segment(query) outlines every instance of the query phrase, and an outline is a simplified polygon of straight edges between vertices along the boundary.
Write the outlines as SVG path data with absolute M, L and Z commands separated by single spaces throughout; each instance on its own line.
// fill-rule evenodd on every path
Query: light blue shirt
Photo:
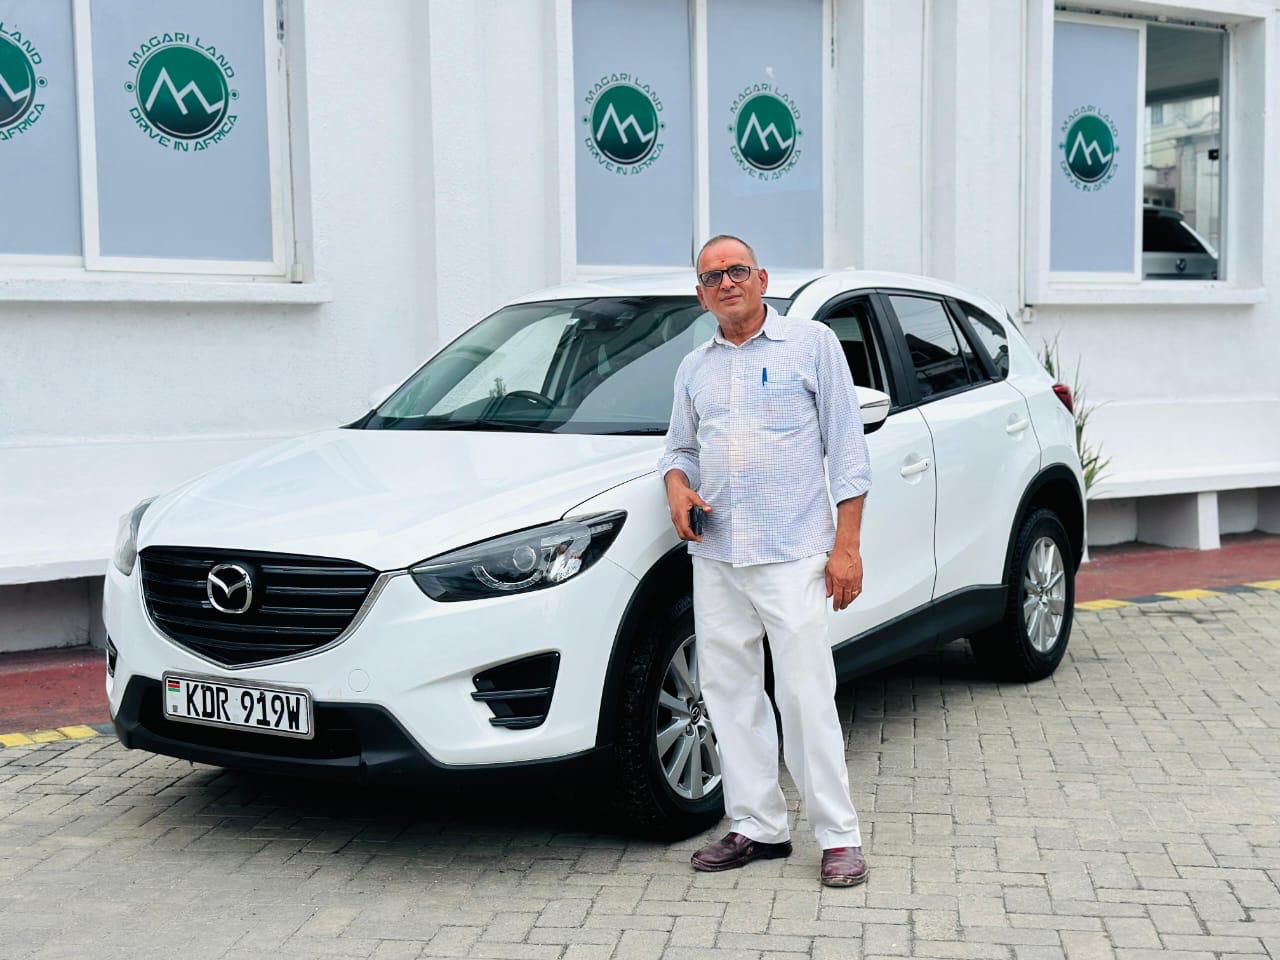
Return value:
M 870 462 L 854 385 L 839 340 L 829 327 L 811 320 L 785 318 L 769 305 L 762 329 L 738 347 L 717 333 L 686 356 L 677 371 L 670 425 L 659 466 L 660 476 L 678 467 L 713 510 L 706 518 L 702 543 L 689 542 L 689 554 L 729 562 L 735 566 L 795 560 L 832 550 L 836 530 L 828 498 L 828 474 L 831 498 L 837 503 L 867 492 L 871 482 Z

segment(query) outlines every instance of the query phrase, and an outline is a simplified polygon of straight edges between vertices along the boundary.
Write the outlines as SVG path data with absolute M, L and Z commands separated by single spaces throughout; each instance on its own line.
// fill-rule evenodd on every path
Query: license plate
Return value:
M 176 720 L 305 739 L 313 738 L 311 697 L 306 691 L 167 674 L 162 679 L 165 717 Z

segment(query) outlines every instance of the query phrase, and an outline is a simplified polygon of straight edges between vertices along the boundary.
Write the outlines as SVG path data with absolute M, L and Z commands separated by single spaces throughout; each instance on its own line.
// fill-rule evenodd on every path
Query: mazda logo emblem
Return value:
M 245 567 L 235 563 L 216 564 L 209 572 L 206 581 L 206 594 L 213 608 L 221 612 L 231 614 L 243 614 L 250 608 L 253 597 L 253 585 L 251 575 Z

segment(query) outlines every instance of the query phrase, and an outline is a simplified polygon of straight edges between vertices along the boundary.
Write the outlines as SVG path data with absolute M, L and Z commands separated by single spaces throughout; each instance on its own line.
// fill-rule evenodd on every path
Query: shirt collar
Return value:
M 775 309 L 772 305 L 765 303 L 766 316 L 763 326 L 742 345 L 744 345 L 762 334 L 769 339 L 776 341 L 786 341 L 786 321 Z M 736 346 L 723 337 L 719 324 L 718 324 L 712 338 L 712 342 L 725 346 Z

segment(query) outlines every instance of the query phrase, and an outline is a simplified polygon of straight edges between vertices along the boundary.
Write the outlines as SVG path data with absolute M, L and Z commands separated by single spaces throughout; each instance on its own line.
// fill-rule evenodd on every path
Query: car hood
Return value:
M 165 544 L 282 552 L 349 559 L 380 570 L 400 569 L 447 550 L 515 530 L 559 519 L 576 505 L 620 483 L 656 471 L 662 438 L 447 431 L 379 431 L 336 429 L 287 441 L 208 473 L 155 502 L 143 517 L 138 546 Z

